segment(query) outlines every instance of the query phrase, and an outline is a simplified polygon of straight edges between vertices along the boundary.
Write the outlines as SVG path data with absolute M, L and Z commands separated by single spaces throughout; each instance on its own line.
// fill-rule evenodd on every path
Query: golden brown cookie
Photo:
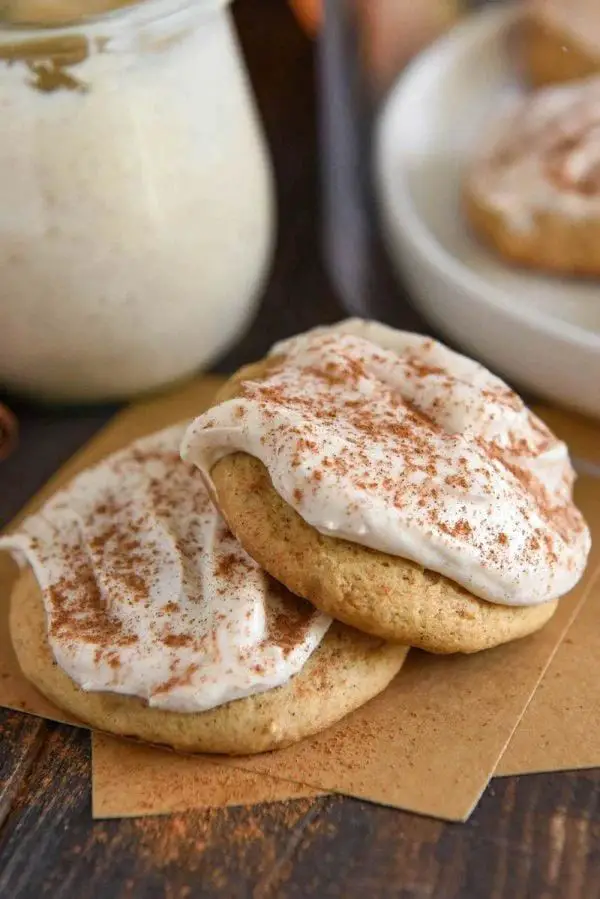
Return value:
M 538 270 L 562 276 L 597 277 L 600 273 L 600 218 L 573 220 L 556 213 L 540 212 L 534 215 L 530 227 L 524 230 L 511 228 L 502 213 L 488 204 L 468 186 L 464 195 L 464 211 L 470 225 L 477 237 L 510 263 L 525 268 Z
M 538 87 L 582 79 L 600 73 L 600 54 L 594 54 L 586 47 L 570 32 L 548 22 L 534 10 L 524 21 L 521 46 L 523 64 L 527 78 L 534 87 Z
M 481 600 L 450 580 L 404 559 L 366 548 L 358 544 L 322 535 L 309 524 L 276 493 L 263 463 L 246 454 L 239 453 L 225 457 L 214 466 L 211 473 L 219 506 L 231 529 L 247 552 L 267 571 L 291 590 L 334 618 L 367 633 L 437 653 L 474 652 L 525 636 L 540 629 L 555 612 L 557 602 L 525 607 L 510 607 Z M 273 359 L 244 368 L 227 383 L 217 397 L 219 403 L 237 395 L 240 382 L 246 379 L 260 379 L 277 360 Z
M 60 708 L 94 728 L 126 737 L 134 738 L 188 752 L 221 753 L 235 755 L 258 753 L 286 746 L 327 728 L 383 690 L 401 668 L 408 650 L 365 635 L 337 623 L 333 624 L 320 645 L 300 672 L 284 686 L 200 713 L 180 713 L 147 707 L 140 699 L 110 693 L 86 692 L 80 689 L 56 663 L 48 643 L 45 615 L 41 593 L 32 573 L 27 570 L 18 582 L 11 601 L 10 630 L 15 652 L 24 675 L 48 698 Z

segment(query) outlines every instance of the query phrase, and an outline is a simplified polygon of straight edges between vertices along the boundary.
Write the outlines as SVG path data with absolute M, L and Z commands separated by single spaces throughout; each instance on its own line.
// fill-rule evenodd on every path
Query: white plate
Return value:
M 414 302 L 439 329 L 514 382 L 545 397 L 600 417 L 600 282 L 548 278 L 510 268 L 473 239 L 467 229 L 460 209 L 459 194 L 465 169 L 481 131 L 500 106 L 522 91 L 510 52 L 510 35 L 519 15 L 512 6 L 498 10 L 491 8 L 469 18 L 415 61 L 396 84 L 383 109 L 376 135 L 375 176 L 384 232 L 392 261 L 411 285 Z

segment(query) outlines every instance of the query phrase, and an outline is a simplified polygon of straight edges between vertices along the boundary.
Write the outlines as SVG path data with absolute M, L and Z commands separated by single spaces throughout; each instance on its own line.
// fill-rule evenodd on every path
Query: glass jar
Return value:
M 0 196 L 0 385 L 15 391 L 57 401 L 88 401 L 124 398 L 177 381 L 210 362 L 240 335 L 252 313 L 271 257 L 273 230 L 272 174 L 255 106 L 227 6 L 223 0 L 146 0 L 132 5 L 121 0 L 107 0 L 115 8 L 98 16 L 46 27 L 0 24 Z M 23 9 L 45 6 L 34 0 L 17 0 Z M 80 4 L 68 0 L 62 4 L 71 10 Z

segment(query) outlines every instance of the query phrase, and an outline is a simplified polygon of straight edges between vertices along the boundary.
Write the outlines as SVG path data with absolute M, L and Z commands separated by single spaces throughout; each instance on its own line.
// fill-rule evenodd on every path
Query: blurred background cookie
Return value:
M 466 182 L 466 214 L 476 234 L 506 258 L 514 263 L 567 275 L 600 275 L 600 76 L 584 81 L 562 86 L 543 88 L 518 102 L 493 128 L 476 156 Z

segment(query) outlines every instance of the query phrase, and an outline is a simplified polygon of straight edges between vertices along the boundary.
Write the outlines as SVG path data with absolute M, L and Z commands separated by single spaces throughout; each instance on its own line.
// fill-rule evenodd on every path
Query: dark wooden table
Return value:
M 343 798 L 329 798 L 254 809 L 189 813 L 169 817 L 92 823 L 90 812 L 90 758 L 88 733 L 0 710 L 0 896 L 9 899 L 83 899 L 233 897 L 361 897 L 413 897 L 419 899 L 593 899 L 600 896 L 600 771 L 495 780 L 467 825 L 450 825 Z M 224 371 L 261 354 L 274 339 L 342 314 L 323 271 L 319 251 L 313 48 L 294 23 L 283 0 L 238 0 L 236 15 L 271 143 L 280 189 L 280 238 L 274 270 L 259 319 L 240 346 L 220 365 Z M 16 405 L 23 428 L 20 450 L 0 467 L 0 525 L 6 524 L 49 475 L 106 421 L 114 409 L 98 409 L 74 416 Z M 393 298 L 408 321 L 411 315 L 398 294 Z

